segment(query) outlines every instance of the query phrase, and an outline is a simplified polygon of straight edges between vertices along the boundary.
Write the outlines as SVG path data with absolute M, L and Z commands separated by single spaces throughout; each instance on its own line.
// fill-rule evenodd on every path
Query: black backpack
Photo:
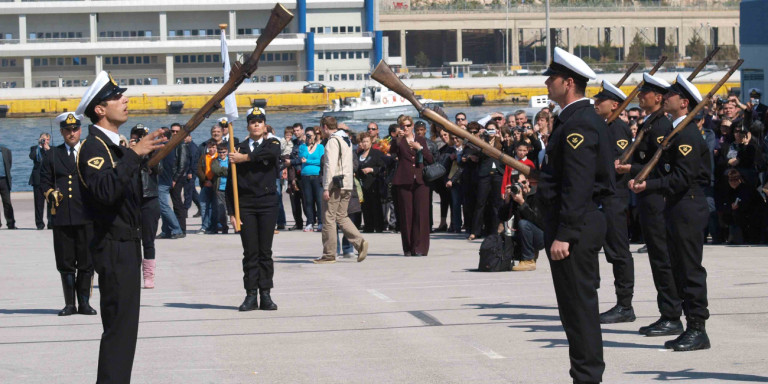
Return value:
M 510 271 L 512 267 L 512 255 L 504 252 L 504 240 L 500 234 L 489 234 L 483 241 L 480 247 L 479 254 L 479 261 L 478 270 L 484 272 L 495 272 Z

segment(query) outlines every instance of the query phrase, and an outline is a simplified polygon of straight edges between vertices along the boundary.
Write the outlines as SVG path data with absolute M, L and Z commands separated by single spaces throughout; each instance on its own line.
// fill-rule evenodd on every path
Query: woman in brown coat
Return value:
M 413 119 L 409 116 L 401 116 L 398 121 L 403 133 L 400 137 L 393 138 L 389 154 L 398 157 L 398 163 L 392 181 L 398 203 L 401 238 L 405 256 L 427 256 L 429 248 L 430 222 L 429 213 L 429 188 L 423 180 L 423 166 L 433 163 L 433 157 L 427 146 L 426 138 L 422 137 L 416 137 L 413 131 Z

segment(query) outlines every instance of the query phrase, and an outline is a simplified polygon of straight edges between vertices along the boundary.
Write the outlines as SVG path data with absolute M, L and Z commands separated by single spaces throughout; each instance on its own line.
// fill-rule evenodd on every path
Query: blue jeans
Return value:
M 321 176 L 317 175 L 313 176 L 301 176 L 301 188 L 303 195 L 303 203 L 304 213 L 307 218 L 306 224 L 322 223 L 323 218 L 322 205 L 322 197 L 323 193 L 322 180 Z
M 539 228 L 532 222 L 525 220 L 520 220 L 518 224 L 519 227 L 518 238 L 521 242 L 522 254 L 522 260 L 534 260 L 536 252 L 544 248 L 543 230 Z
M 450 228 L 453 232 L 457 233 L 461 233 L 462 223 L 462 211 L 461 209 L 464 197 L 463 190 L 460 185 L 454 185 L 450 188 L 451 202 L 451 221 Z
M 202 220 L 201 231 L 209 231 L 211 226 L 213 211 L 215 207 L 216 203 L 216 199 L 215 192 L 212 187 L 208 187 L 202 186 L 199 199 L 201 207 L 201 216 Z
M 175 215 L 170 205 L 170 193 L 171 185 L 164 185 L 160 184 L 158 186 L 160 209 L 160 213 L 162 221 L 161 229 L 161 233 L 166 236 L 180 234 L 182 233 L 181 228 Z

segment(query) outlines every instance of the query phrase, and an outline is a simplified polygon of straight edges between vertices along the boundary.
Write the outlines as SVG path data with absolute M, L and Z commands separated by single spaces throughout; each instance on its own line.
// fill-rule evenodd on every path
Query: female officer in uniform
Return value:
M 277 310 L 277 305 L 271 300 L 270 291 L 273 286 L 274 267 L 272 257 L 272 243 L 277 216 L 278 205 L 275 182 L 279 165 L 278 161 L 281 151 L 280 144 L 277 138 L 268 136 L 265 123 L 266 117 L 262 110 L 257 108 L 249 111 L 247 118 L 249 137 L 235 147 L 235 151 L 229 155 L 231 164 L 237 164 L 237 179 L 241 227 L 240 235 L 244 251 L 243 265 L 244 285 L 247 295 L 239 310 L 248 311 L 257 309 L 266 310 Z M 227 209 L 232 225 L 236 228 L 233 193 L 232 172 L 230 167 L 226 184 Z

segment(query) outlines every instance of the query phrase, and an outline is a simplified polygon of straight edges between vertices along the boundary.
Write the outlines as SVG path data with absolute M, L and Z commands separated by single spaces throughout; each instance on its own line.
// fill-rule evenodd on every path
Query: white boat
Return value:
M 367 86 L 362 89 L 359 97 L 349 97 L 342 99 L 341 98 L 333 100 L 332 108 L 323 112 L 323 116 L 332 116 L 341 121 L 355 120 L 359 121 L 370 120 L 395 120 L 399 116 L 404 114 L 414 116 L 418 116 L 418 112 L 414 106 L 408 101 L 394 92 L 383 86 Z M 416 95 L 422 105 L 429 108 L 436 106 L 443 106 L 443 101 L 422 98 Z

